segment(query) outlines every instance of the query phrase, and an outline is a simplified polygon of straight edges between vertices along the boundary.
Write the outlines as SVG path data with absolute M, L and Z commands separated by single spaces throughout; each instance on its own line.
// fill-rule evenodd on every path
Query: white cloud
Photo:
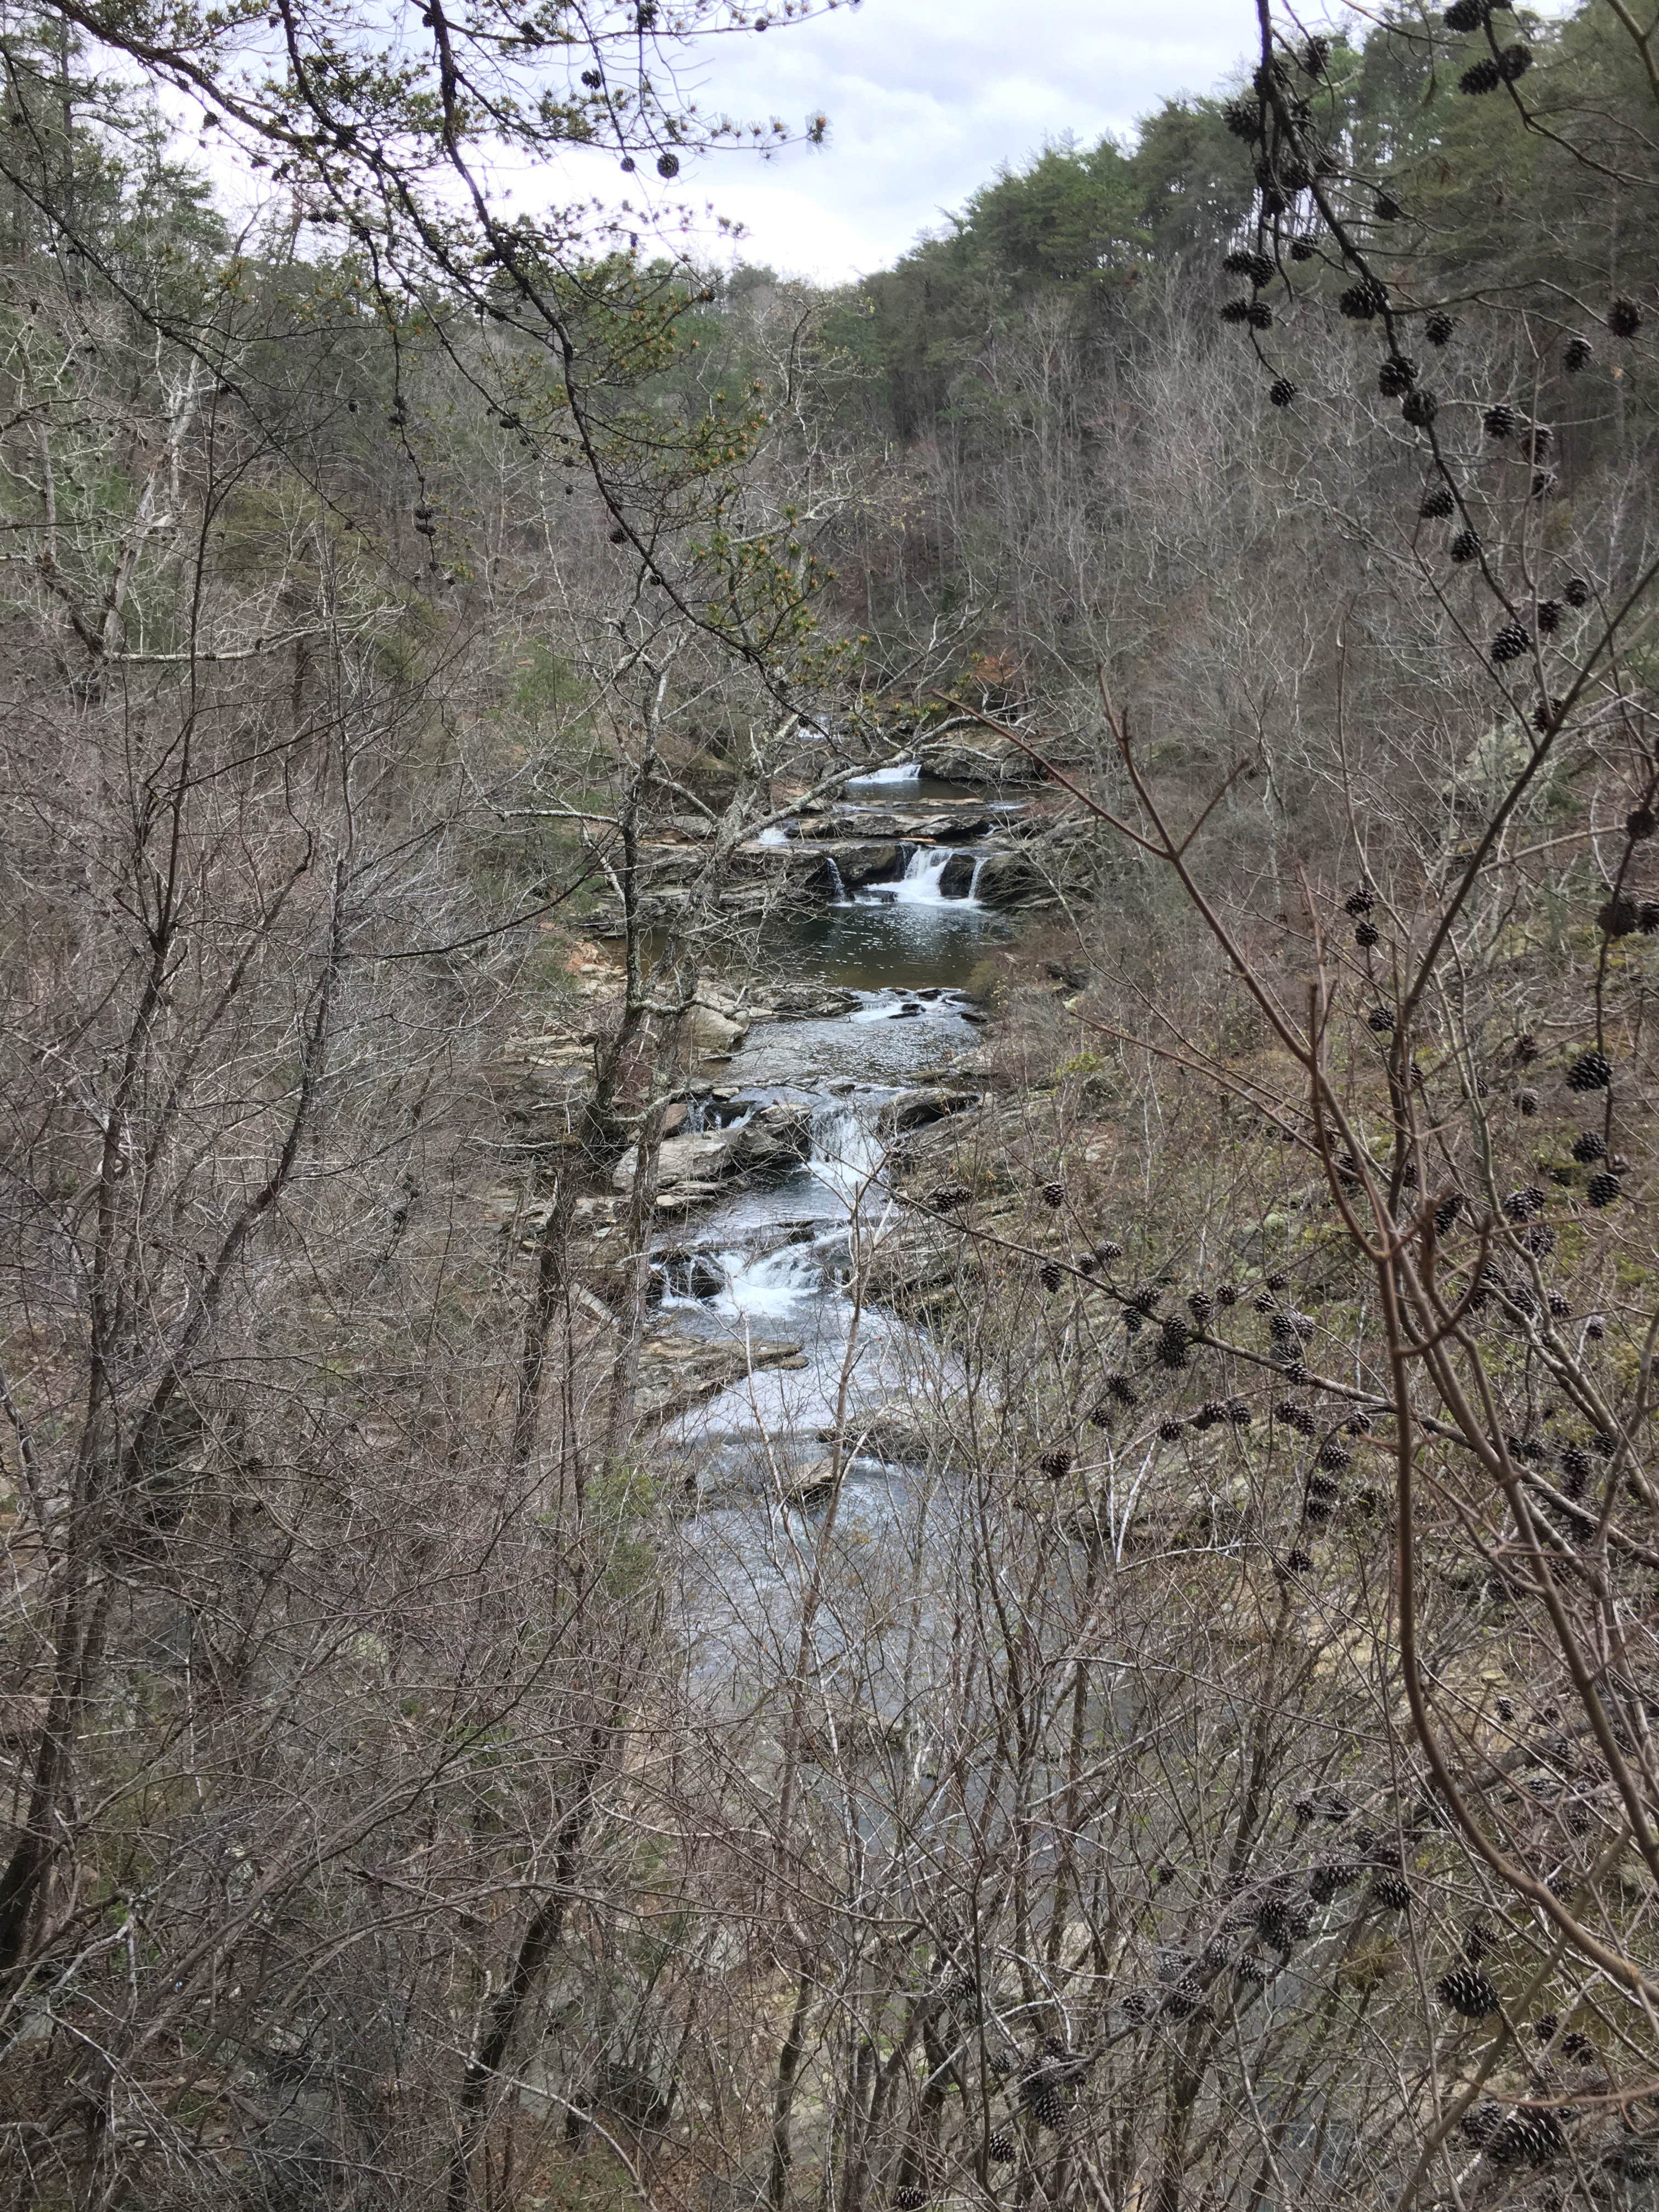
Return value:
M 1208 91 L 1247 52 L 1255 31 L 1249 0 L 1167 0 L 1158 9 L 1125 0 L 1051 0 L 1024 14 L 1008 0 L 847 0 L 800 24 L 775 23 L 763 34 L 721 35 L 695 49 L 677 73 L 681 91 L 707 113 L 722 113 L 745 124 L 778 117 L 797 135 L 816 112 L 830 118 L 825 146 L 787 145 L 769 158 L 737 148 L 690 160 L 674 187 L 662 186 L 648 170 L 624 178 L 611 155 L 581 150 L 534 169 L 505 159 L 488 166 L 496 185 L 528 208 L 587 197 L 637 211 L 641 243 L 684 238 L 669 220 L 682 207 L 696 210 L 695 237 L 711 258 L 735 258 L 717 216 L 744 225 L 738 257 L 820 282 L 837 282 L 885 266 L 1007 163 L 1018 166 L 1066 132 L 1089 144 L 1108 131 L 1124 134 L 1169 95 Z M 201 148 L 222 198 L 233 210 L 246 206 L 252 181 L 222 135 Z M 163 96 L 170 112 L 196 114 L 186 104 Z
M 1114 0 L 1056 0 L 1027 13 L 999 0 L 865 0 L 865 3 L 747 38 L 719 40 L 710 59 L 684 78 L 702 103 L 748 121 L 778 115 L 795 130 L 818 110 L 830 117 L 830 142 L 822 149 L 791 146 L 765 161 L 746 151 L 713 155 L 685 177 L 725 215 L 746 225 L 745 258 L 830 282 L 884 266 L 1006 163 L 1022 164 L 1048 139 L 1069 131 L 1090 143 L 1108 130 L 1122 133 L 1169 94 L 1209 90 L 1250 45 L 1255 19 L 1243 0 L 1174 0 L 1157 11 Z

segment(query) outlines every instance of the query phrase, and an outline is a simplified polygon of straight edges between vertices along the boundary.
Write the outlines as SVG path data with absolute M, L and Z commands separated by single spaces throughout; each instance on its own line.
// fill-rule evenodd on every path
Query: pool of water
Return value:
M 836 907 L 805 908 L 775 915 L 763 925 L 761 934 L 763 964 L 769 958 L 791 977 L 814 979 L 859 990 L 937 986 L 962 989 L 988 949 L 1007 939 L 1011 928 L 1005 919 L 963 899 L 907 901 L 887 896 L 869 896 Z
M 985 793 L 977 787 L 948 781 L 921 772 L 912 764 L 905 764 L 853 779 L 843 787 L 846 799 L 853 802 L 874 803 L 887 806 L 946 801 L 984 803 Z

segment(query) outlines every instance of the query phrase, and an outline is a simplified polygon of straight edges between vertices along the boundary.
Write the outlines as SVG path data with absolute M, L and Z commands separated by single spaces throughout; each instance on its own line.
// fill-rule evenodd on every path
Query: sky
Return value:
M 789 275 L 835 283 L 885 266 L 1006 164 L 1019 165 L 1068 131 L 1087 144 L 1108 131 L 1124 133 L 1168 95 L 1209 91 L 1246 53 L 1255 24 L 1249 0 L 1042 0 L 1024 8 L 1007 0 L 866 0 L 800 23 L 715 41 L 680 80 L 702 105 L 748 122 L 776 115 L 796 131 L 817 112 L 830 118 L 824 147 L 789 146 L 765 163 L 750 151 L 716 152 L 686 167 L 681 198 L 701 215 L 706 204 L 746 227 L 740 256 Z
M 786 144 L 764 161 L 757 151 L 733 146 L 689 160 L 673 186 L 660 185 L 644 159 L 634 177 L 621 175 L 613 154 L 579 150 L 530 171 L 509 159 L 481 163 L 498 191 L 527 207 L 597 199 L 614 211 L 626 200 L 641 247 L 687 251 L 683 216 L 692 216 L 691 246 L 715 263 L 741 259 L 822 283 L 837 283 L 889 265 L 924 233 L 940 231 L 977 187 L 1068 134 L 1087 145 L 1109 131 L 1123 137 L 1168 96 L 1210 91 L 1243 59 L 1255 35 L 1251 0 L 848 0 L 831 9 L 805 20 L 701 41 L 675 70 L 681 97 L 743 124 L 780 118 L 799 140 L 813 115 L 830 118 L 824 145 Z M 192 149 L 229 214 L 247 216 L 270 194 L 221 135 L 195 139 Z M 186 131 L 198 119 L 196 109 L 162 86 L 161 106 Z M 744 227 L 735 248 L 719 219 Z

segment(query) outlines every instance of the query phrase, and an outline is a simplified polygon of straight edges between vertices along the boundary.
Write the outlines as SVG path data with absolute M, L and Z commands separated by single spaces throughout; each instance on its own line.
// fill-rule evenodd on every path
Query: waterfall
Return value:
M 654 1263 L 652 1271 L 659 1287 L 658 1304 L 665 1310 L 695 1309 L 710 1311 L 727 1320 L 787 1319 L 802 1301 L 819 1296 L 824 1286 L 824 1255 L 813 1244 L 788 1243 L 763 1253 L 738 1249 L 693 1252 Z
M 921 771 L 918 762 L 901 762 L 848 779 L 847 788 L 907 784 L 919 781 Z
M 771 824 L 760 830 L 755 841 L 759 846 L 775 848 L 787 848 L 790 841 L 787 832 L 780 824 Z
M 968 894 L 969 901 L 977 902 L 981 877 L 989 854 L 983 852 L 975 857 Z
M 879 1168 L 884 1150 L 874 1127 L 873 1109 L 866 1112 L 853 1103 L 832 1100 L 818 1106 L 813 1113 L 809 1169 L 850 1206 Z
M 906 902 L 934 903 L 944 898 L 939 882 L 955 852 L 951 847 L 938 846 L 920 848 L 906 865 L 903 876 L 893 888 L 893 896 Z
M 810 1245 L 791 1243 L 760 1255 L 736 1249 L 713 1255 L 725 1279 L 724 1287 L 714 1300 L 714 1310 L 731 1319 L 787 1318 L 802 1301 L 819 1295 L 823 1286 L 822 1259 Z
M 685 1115 L 680 1128 L 680 1134 L 702 1134 L 707 1129 L 707 1101 L 701 1097 L 693 1097 L 687 1102 Z
M 844 882 L 835 858 L 831 855 L 825 855 L 823 864 L 828 874 L 830 904 L 844 905 L 849 902 Z

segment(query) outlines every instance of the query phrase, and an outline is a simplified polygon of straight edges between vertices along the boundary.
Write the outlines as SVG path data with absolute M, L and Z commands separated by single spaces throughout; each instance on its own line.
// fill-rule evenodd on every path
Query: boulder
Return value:
M 811 1110 L 809 1104 L 781 1102 L 757 1109 L 742 1127 L 722 1135 L 726 1158 L 726 1172 L 739 1173 L 775 1170 L 805 1161 L 811 1153 Z
M 799 1345 L 737 1342 L 699 1337 L 665 1323 L 648 1330 L 641 1350 L 636 1409 L 641 1419 L 657 1423 L 724 1389 L 750 1373 L 772 1368 L 800 1369 L 809 1364 Z
M 693 1045 L 703 1057 L 728 1057 L 738 1048 L 748 1033 L 748 1022 L 698 1000 L 689 1011 L 688 1022 Z
M 819 1510 L 828 1504 L 833 1489 L 834 1461 L 830 1458 L 824 1458 L 797 1471 L 782 1486 L 781 1502 L 786 1510 L 805 1513 Z
M 981 870 L 975 894 L 982 904 L 997 908 L 1012 908 L 1052 895 L 1052 885 L 1033 860 L 1024 852 L 1005 851 L 987 854 Z
M 903 1133 L 979 1105 L 981 1094 L 974 1091 L 937 1085 L 907 1091 L 883 1104 L 878 1117 L 878 1127 L 884 1134 Z
M 850 888 L 872 882 L 892 880 L 901 872 L 901 854 L 898 844 L 890 841 L 839 841 L 819 849 L 824 858 L 835 860 L 843 884 Z
M 734 1176 L 779 1170 L 805 1160 L 811 1147 L 811 1106 L 781 1103 L 758 1109 L 741 1127 L 666 1136 L 659 1146 L 656 1205 L 659 1211 L 678 1212 L 714 1194 L 723 1179 Z M 625 1152 L 612 1173 L 613 1188 L 625 1192 L 632 1188 L 637 1162 L 637 1146 Z
M 975 786 L 1011 784 L 1030 785 L 1046 781 L 1044 770 L 1018 748 L 996 742 L 978 745 L 955 736 L 922 744 L 918 754 L 924 773 L 946 781 Z
M 952 854 L 946 863 L 939 878 L 939 889 L 942 898 L 968 897 L 972 889 L 979 857 L 969 852 L 959 852 Z
M 705 1133 L 689 1133 L 665 1138 L 659 1146 L 658 1165 L 658 1193 L 660 1204 L 668 1192 L 689 1182 L 711 1181 L 724 1173 L 728 1139 L 725 1132 L 717 1131 Z M 637 1166 L 637 1146 L 630 1146 L 618 1161 L 612 1173 L 612 1188 L 623 1192 L 631 1190 Z
M 891 1399 L 849 1414 L 844 1430 L 844 1448 L 848 1457 L 865 1457 L 898 1466 L 926 1467 L 939 1449 L 939 1433 L 929 1409 L 902 1399 Z M 818 1431 L 822 1442 L 834 1443 L 836 1431 L 830 1427 Z
M 772 992 L 769 1007 L 756 1009 L 757 1016 L 769 1012 L 779 1020 L 842 1018 L 855 1011 L 860 1002 L 859 993 L 854 989 L 824 984 L 806 983 L 799 985 L 781 984 Z

